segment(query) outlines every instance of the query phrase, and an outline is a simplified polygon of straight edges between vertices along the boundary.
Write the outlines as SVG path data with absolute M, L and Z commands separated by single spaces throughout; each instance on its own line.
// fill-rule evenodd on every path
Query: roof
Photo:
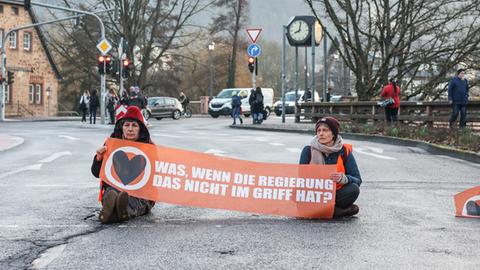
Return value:
M 47 56 L 49 62 L 51 66 L 54 71 L 55 75 L 58 80 L 62 79 L 62 77 L 59 71 L 47 46 L 46 38 L 41 30 L 37 25 L 35 29 L 39 38 L 43 48 Z M 4 0 L 0 0 L 0 4 L 9 4 L 13 5 L 24 6 L 23 1 L 19 2 L 19 1 Z M 29 8 L 29 13 L 32 23 L 36 23 L 40 22 L 38 21 L 32 8 L 30 10 Z

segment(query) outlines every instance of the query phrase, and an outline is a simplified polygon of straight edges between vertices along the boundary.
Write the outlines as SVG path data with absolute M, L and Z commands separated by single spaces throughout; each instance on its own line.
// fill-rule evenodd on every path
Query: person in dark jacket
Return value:
M 102 208 L 99 215 L 100 220 L 103 224 L 126 221 L 132 218 L 149 213 L 154 205 L 153 201 L 146 200 L 131 196 L 126 192 L 117 190 L 101 180 L 100 200 L 102 204 Z M 143 122 L 143 117 L 138 107 L 134 106 L 129 106 L 124 116 L 117 121 L 113 132 L 110 137 L 115 138 L 145 143 L 153 144 L 148 130 L 146 126 Z M 91 168 L 91 172 L 95 177 L 99 177 L 104 155 L 107 150 L 105 144 L 96 151 Z
M 89 118 L 90 124 L 92 124 L 92 117 L 93 119 L 93 124 L 97 123 L 96 122 L 96 115 L 97 109 L 99 105 L 99 99 L 96 90 L 93 90 L 91 96 L 90 95 L 89 110 L 90 115 Z
M 231 102 L 232 110 L 232 115 L 233 121 L 232 125 L 236 125 L 236 119 L 238 118 L 241 124 L 243 124 L 243 121 L 240 114 L 241 110 L 241 103 L 242 105 L 241 98 L 236 94 L 238 93 L 234 91 L 232 94 Z
M 397 122 L 398 120 L 398 112 L 400 105 L 400 101 L 399 97 L 400 93 L 400 88 L 397 84 L 397 82 L 395 78 L 391 78 L 388 83 L 383 89 L 381 93 L 381 96 L 386 99 L 392 98 L 393 99 L 393 103 L 386 106 L 385 108 L 385 112 L 386 120 L 389 124 L 393 122 Z
M 253 100 L 253 106 L 252 110 L 253 124 L 261 124 L 263 121 L 264 103 L 264 99 L 263 94 L 260 87 L 257 87 L 255 91 L 255 97 Z
M 106 107 L 110 117 L 110 123 L 108 123 L 112 125 L 115 124 L 115 108 L 119 100 L 117 95 L 115 89 L 111 88 L 107 96 Z
M 360 193 L 360 187 L 362 180 L 358 167 L 352 152 L 352 146 L 343 142 L 342 138 L 339 134 L 339 123 L 334 117 L 324 117 L 317 121 L 315 129 L 316 133 L 309 145 L 304 147 L 301 153 L 299 164 L 337 164 L 337 172 L 331 174 L 330 179 L 337 182 L 334 217 L 352 216 L 357 214 L 359 210 L 358 206 L 354 204 Z
M 448 100 L 452 107 L 452 111 L 450 121 L 450 127 L 453 127 L 453 124 L 456 120 L 460 111 L 460 128 L 466 127 L 466 107 L 468 102 L 469 92 L 469 87 L 468 82 L 465 78 L 465 69 L 459 69 L 456 76 L 450 80 L 448 88 Z

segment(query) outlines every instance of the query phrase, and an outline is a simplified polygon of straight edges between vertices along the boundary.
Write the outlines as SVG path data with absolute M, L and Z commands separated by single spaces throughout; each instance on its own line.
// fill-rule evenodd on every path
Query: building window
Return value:
M 35 86 L 32 84 L 30 84 L 29 87 L 29 103 L 32 103 L 30 104 L 34 103 L 34 94 Z
M 19 11 L 18 7 L 12 7 L 11 11 L 12 9 L 12 15 L 19 15 Z
M 31 51 L 31 34 L 32 33 L 26 32 L 24 34 L 23 42 L 23 46 L 24 50 L 29 51 Z
M 38 84 L 37 83 L 35 90 L 35 103 L 37 104 L 41 104 L 42 100 L 42 85 Z
M 4 10 L 4 6 L 2 5 L 0 5 L 0 13 L 3 13 Z
M 14 31 L 10 33 L 9 38 L 10 48 L 12 49 L 16 49 L 17 47 L 17 31 Z

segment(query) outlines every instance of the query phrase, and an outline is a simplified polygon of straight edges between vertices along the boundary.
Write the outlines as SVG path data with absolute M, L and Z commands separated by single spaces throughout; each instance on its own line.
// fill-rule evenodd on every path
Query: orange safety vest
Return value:
M 345 171 L 344 161 L 342 155 L 339 153 L 337 161 L 337 172 L 341 172 L 345 174 L 346 170 Z M 344 155 L 346 159 L 352 151 L 352 145 L 350 144 L 344 144 Z M 336 189 L 337 190 L 341 189 L 344 185 L 342 184 L 338 184 L 337 182 Z

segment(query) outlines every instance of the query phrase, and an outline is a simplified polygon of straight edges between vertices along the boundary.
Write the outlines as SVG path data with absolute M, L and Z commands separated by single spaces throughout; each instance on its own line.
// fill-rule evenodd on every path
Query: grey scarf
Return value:
M 325 164 L 325 160 L 323 154 L 327 155 L 327 156 L 332 153 L 338 152 L 342 149 L 343 145 L 343 141 L 341 136 L 339 135 L 338 135 L 336 140 L 333 145 L 334 146 L 327 146 L 320 143 L 318 139 L 318 136 L 314 136 L 310 143 L 311 149 L 311 157 L 310 164 Z

